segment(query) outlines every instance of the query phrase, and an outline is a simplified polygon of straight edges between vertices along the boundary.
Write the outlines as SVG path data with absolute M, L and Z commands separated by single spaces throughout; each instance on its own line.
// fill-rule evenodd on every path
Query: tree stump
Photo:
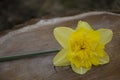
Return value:
M 86 13 L 73 16 L 50 19 L 41 20 L 36 23 L 31 25 L 27 25 L 21 28 L 12 30 L 4 34 L 0 33 L 0 56 L 9 56 L 19 54 L 25 54 L 33 52 L 48 50 L 55 49 L 61 49 L 60 45 L 58 44 L 53 35 L 53 30 L 55 27 L 62 26 L 67 26 L 73 28 L 75 28 L 79 20 L 87 21 L 90 25 L 92 25 L 94 29 L 103 28 L 108 28 L 112 30 L 114 34 L 113 37 L 112 41 L 108 44 L 106 46 L 106 50 L 110 57 L 110 63 L 107 64 L 102 66 L 94 67 L 84 75 L 80 75 L 73 72 L 71 68 L 69 66 L 65 67 L 54 67 L 52 60 L 56 53 L 49 54 L 44 54 L 37 56 L 32 57 L 30 58 L 26 58 L 18 60 L 4 62 L 0 62 L 0 80 L 120 80 L 120 15 L 108 12 L 90 12 Z

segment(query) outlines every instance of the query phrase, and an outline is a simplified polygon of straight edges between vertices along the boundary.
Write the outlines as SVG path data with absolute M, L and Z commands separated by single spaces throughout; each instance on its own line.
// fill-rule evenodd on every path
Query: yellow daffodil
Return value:
M 79 74 L 83 74 L 90 70 L 93 65 L 95 66 L 105 64 L 109 62 L 109 57 L 107 53 L 106 53 L 104 49 L 105 49 L 105 44 L 106 44 L 110 41 L 111 41 L 113 34 L 111 30 L 109 29 L 100 29 L 96 30 L 92 29 L 92 28 L 88 23 L 83 21 L 79 21 L 76 29 L 74 30 L 70 28 L 66 27 L 58 27 L 54 29 L 54 35 L 56 39 L 60 44 L 63 48 L 54 58 L 53 60 L 53 64 L 56 66 L 66 66 L 71 65 L 73 71 Z

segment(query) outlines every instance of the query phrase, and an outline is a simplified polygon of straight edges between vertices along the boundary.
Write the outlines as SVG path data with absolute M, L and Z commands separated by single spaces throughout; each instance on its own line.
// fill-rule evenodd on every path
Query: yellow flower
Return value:
M 105 49 L 105 44 L 111 41 L 113 34 L 111 30 L 109 29 L 100 29 L 96 30 L 92 29 L 90 25 L 86 22 L 82 21 L 79 21 L 76 29 L 74 30 L 70 28 L 66 27 L 58 27 L 54 29 L 54 35 L 56 39 L 60 44 L 63 48 L 54 58 L 53 60 L 53 64 L 56 66 L 64 66 L 71 65 L 73 71 L 79 74 L 83 74 L 90 70 L 93 65 L 95 66 L 105 64 L 109 62 L 109 57 L 107 53 L 106 53 L 104 49 Z

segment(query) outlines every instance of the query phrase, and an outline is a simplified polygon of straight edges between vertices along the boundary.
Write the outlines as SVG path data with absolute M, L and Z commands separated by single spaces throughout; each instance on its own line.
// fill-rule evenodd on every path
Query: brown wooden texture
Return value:
M 53 29 L 58 26 L 68 26 L 74 28 L 76 27 L 78 20 L 82 20 L 86 21 L 92 25 L 94 29 L 103 28 L 108 28 L 113 30 L 114 35 L 112 41 L 108 44 L 106 46 L 106 50 L 108 53 L 110 57 L 110 63 L 102 66 L 94 67 L 84 75 L 80 75 L 73 72 L 69 66 L 65 67 L 56 67 L 55 69 L 52 63 L 52 60 L 56 53 L 42 55 L 35 57 L 18 60 L 5 62 L 0 62 L 0 80 L 120 80 L 120 15 L 107 12 L 88 12 L 90 13 L 86 13 L 74 16 L 68 17 L 58 18 L 45 20 L 41 20 L 35 24 L 31 25 L 25 26 L 22 28 L 14 30 L 12 30 L 5 34 L 0 36 L 0 56 L 12 55 L 17 54 L 23 54 L 31 52 L 34 52 L 42 50 L 58 49 L 62 48 L 60 46 L 55 39 L 53 35 Z

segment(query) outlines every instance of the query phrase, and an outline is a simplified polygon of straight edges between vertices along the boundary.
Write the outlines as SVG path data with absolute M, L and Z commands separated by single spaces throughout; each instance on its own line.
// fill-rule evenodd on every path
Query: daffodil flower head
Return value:
M 83 21 L 79 21 L 76 29 L 74 30 L 70 28 L 66 27 L 58 27 L 54 29 L 54 35 L 56 39 L 60 44 L 63 48 L 54 58 L 53 60 L 53 64 L 56 66 L 66 66 L 71 65 L 73 71 L 79 74 L 84 74 L 89 70 L 90 70 L 93 65 L 96 66 L 108 63 L 109 61 L 109 57 L 107 53 L 106 53 L 104 49 L 105 49 L 105 44 L 106 44 L 110 41 L 111 41 L 113 34 L 111 30 L 109 29 L 100 29 L 96 30 L 92 29 L 92 28 L 88 23 Z

